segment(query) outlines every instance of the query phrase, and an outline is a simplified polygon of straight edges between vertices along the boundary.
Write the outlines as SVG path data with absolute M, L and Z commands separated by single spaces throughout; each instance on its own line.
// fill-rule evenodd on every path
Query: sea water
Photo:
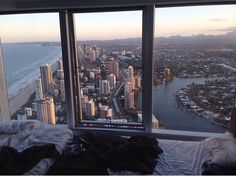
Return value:
M 53 64 L 61 55 L 61 46 L 52 46 L 37 44 L 3 44 L 2 49 L 3 47 L 3 58 L 7 85 L 9 98 L 15 95 L 22 89 L 37 79 L 40 75 L 40 66 L 47 64 Z

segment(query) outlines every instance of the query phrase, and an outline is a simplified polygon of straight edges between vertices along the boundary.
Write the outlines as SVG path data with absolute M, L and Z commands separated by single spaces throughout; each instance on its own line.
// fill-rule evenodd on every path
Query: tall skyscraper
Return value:
M 125 109 L 129 109 L 134 108 L 134 93 L 132 92 L 128 93 L 125 93 Z
M 96 59 L 96 54 L 94 50 L 92 49 L 89 53 L 89 60 L 90 62 L 94 62 Z
M 111 90 L 113 90 L 115 88 L 116 82 L 116 76 L 113 74 L 109 74 L 108 76 L 107 74 L 107 79 L 109 82 Z
M 10 120 L 10 115 L 9 106 L 7 90 L 6 85 L 4 70 L 3 57 L 2 51 L 1 38 L 0 41 L 0 120 Z
M 65 91 L 64 80 L 60 80 L 60 85 L 61 99 L 64 103 L 65 101 Z
M 58 61 L 58 70 L 63 70 L 63 63 L 61 57 Z
M 124 89 L 124 93 L 129 93 L 131 90 L 131 86 L 129 81 L 125 83 Z
M 44 96 L 46 94 L 50 94 L 51 92 L 51 87 L 53 83 L 53 79 L 51 66 L 50 66 L 47 64 L 46 64 L 40 67 L 40 73 L 42 85 L 43 92 Z
M 40 78 L 36 80 L 36 100 L 40 100 L 43 99 L 43 93 L 41 79 Z
M 130 66 L 127 68 L 128 78 L 132 78 L 134 74 L 133 68 L 134 67 Z
M 38 120 L 43 122 L 46 123 L 50 124 L 54 124 L 56 123 L 55 114 L 54 101 L 52 97 L 47 97 L 47 98 L 40 100 L 37 101 L 37 109 L 38 109 L 37 111 L 38 115 L 37 113 Z
M 87 54 L 87 45 L 85 44 L 83 44 L 83 51 L 85 57 Z
M 137 75 L 135 77 L 135 88 L 140 88 L 141 86 L 141 76 Z
M 108 95 L 110 92 L 110 84 L 108 80 L 99 80 L 99 94 L 104 95 Z
M 88 101 L 88 96 L 84 95 L 82 96 L 81 97 L 81 101 L 82 111 L 85 112 L 86 112 L 86 108 Z
M 116 61 L 112 60 L 108 62 L 108 71 L 110 74 L 114 74 L 118 80 L 119 78 L 119 63 Z
M 90 118 L 93 118 L 95 115 L 95 105 L 93 101 L 94 100 L 90 100 L 86 105 L 86 116 Z

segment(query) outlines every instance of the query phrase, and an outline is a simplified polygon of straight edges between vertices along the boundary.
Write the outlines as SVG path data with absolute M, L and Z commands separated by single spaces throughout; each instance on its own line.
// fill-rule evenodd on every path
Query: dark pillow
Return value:
M 207 162 L 206 160 L 202 166 L 202 170 L 203 169 L 202 175 L 235 175 L 236 173 L 236 166 L 234 167 L 226 167 L 216 164 L 212 163 L 209 159 Z
M 235 138 L 236 136 L 236 108 L 233 108 L 233 110 L 231 114 L 231 118 L 229 130 L 233 135 L 234 133 Z

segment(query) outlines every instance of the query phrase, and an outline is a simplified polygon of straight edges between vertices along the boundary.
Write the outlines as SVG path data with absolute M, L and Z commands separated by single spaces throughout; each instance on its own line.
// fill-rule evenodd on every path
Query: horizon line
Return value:
M 236 30 L 232 31 L 229 31 L 224 34 L 215 35 L 211 34 L 207 35 L 209 34 L 200 33 L 202 34 L 197 34 L 185 35 L 179 34 L 168 36 L 155 36 L 154 39 L 161 38 L 168 38 L 166 39 L 173 37 L 189 37 L 206 36 L 214 36 L 214 37 L 227 35 L 227 34 L 232 32 L 236 32 Z M 132 37 L 128 38 L 122 38 L 106 39 L 94 39 L 80 40 L 76 40 L 76 42 L 86 42 L 103 41 L 110 41 L 119 40 L 136 39 L 142 39 L 142 37 Z M 27 41 L 11 42 L 0 42 L 3 44 L 16 44 L 23 43 L 21 44 L 26 43 L 24 44 L 29 43 L 61 43 L 61 40 L 52 41 L 48 41 L 44 40 L 46 41 Z

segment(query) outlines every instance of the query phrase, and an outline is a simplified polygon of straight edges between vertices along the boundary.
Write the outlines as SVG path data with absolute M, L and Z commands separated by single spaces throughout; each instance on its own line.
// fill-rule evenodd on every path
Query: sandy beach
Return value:
M 14 97 L 9 97 L 10 114 L 13 115 L 18 109 L 19 111 L 19 108 L 27 102 L 32 94 L 36 91 L 36 83 L 34 80 L 34 82 L 30 84 L 24 88 L 18 91 L 17 95 L 13 96 Z

